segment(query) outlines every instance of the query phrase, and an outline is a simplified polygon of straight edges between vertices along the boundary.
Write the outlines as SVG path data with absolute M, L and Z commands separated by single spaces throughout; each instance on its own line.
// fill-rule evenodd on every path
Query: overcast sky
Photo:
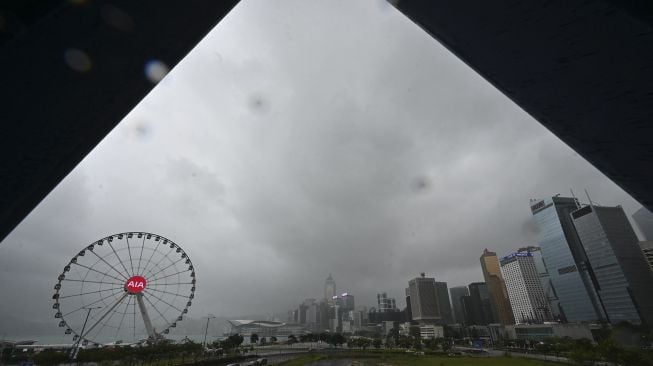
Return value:
M 630 216 L 640 205 L 402 14 L 382 1 L 292 1 L 276 2 L 244 0 L 118 125 L 0 246 L 0 312 L 17 318 L 52 321 L 52 287 L 63 266 L 84 246 L 107 235 L 128 231 L 147 231 L 164 235 L 182 246 L 194 262 L 198 278 L 196 298 L 189 315 L 198 318 L 209 312 L 224 316 L 286 312 L 307 297 L 321 298 L 325 279 L 331 272 L 339 290 L 353 292 L 359 305 L 375 306 L 375 293 L 386 291 L 404 307 L 403 293 L 409 279 L 423 271 L 452 286 L 482 280 L 479 258 L 485 246 L 502 254 L 536 241 L 528 199 L 568 193 L 570 186 L 580 196 L 587 187 L 593 200 L 607 205 L 622 204 Z

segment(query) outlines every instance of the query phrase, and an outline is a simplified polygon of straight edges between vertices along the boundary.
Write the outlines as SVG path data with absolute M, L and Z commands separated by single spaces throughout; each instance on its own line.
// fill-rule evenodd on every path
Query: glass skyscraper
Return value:
M 467 286 L 458 286 L 450 288 L 450 294 L 454 317 L 456 322 L 463 325 L 467 323 L 464 314 L 464 310 L 462 300 L 463 296 L 469 296 L 469 291 Z
M 558 296 L 560 308 L 568 322 L 591 322 L 605 320 L 604 313 L 597 293 L 595 289 L 595 282 L 588 268 L 588 261 L 581 243 L 572 221 L 571 213 L 579 208 L 578 200 L 574 198 L 554 196 L 543 200 L 531 200 L 531 209 L 534 220 L 538 228 L 538 242 L 553 285 Z
M 620 206 L 610 207 L 587 205 L 573 212 L 572 216 L 575 227 L 591 265 L 591 270 L 598 285 L 597 289 L 608 319 L 613 324 L 625 321 L 637 324 L 643 322 L 653 325 L 653 273 L 649 270 L 648 265 L 638 245 L 638 239 L 623 210 Z

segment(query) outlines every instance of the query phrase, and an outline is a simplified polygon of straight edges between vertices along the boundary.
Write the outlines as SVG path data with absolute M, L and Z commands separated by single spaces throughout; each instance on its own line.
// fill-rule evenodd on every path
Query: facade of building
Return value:
M 324 289 L 324 293 L 325 299 L 329 305 L 334 305 L 335 301 L 334 296 L 336 296 L 336 286 L 335 282 L 332 277 L 330 273 L 329 275 L 325 282 Z
M 488 288 L 494 313 L 494 316 L 498 322 L 505 325 L 514 323 L 514 318 L 504 279 L 501 272 L 497 255 L 486 248 L 480 258 L 483 275 Z
M 536 341 L 540 341 L 554 337 L 563 338 L 568 337 L 574 339 L 586 339 L 592 341 L 594 340 L 589 324 L 578 324 L 580 323 L 571 324 L 549 323 L 551 324 L 526 324 L 510 325 L 505 327 L 506 334 L 509 339 L 524 339 Z
M 441 317 L 435 286 L 435 282 L 434 278 L 426 278 L 423 272 L 420 277 L 415 278 L 409 281 L 410 303 L 412 318 L 415 321 L 426 324 L 435 324 L 441 322 L 442 318 Z
M 462 302 L 467 326 L 474 325 L 482 325 L 484 326 L 491 323 L 495 323 L 488 287 L 484 282 L 476 282 L 474 283 L 470 283 L 468 287 L 470 295 L 468 296 L 463 296 Z
M 378 293 L 377 296 L 377 311 L 382 313 L 385 312 L 397 312 L 398 310 L 396 306 L 396 302 L 394 298 L 387 297 L 387 293 L 383 292 L 384 293 Z
M 634 214 L 632 216 L 637 225 L 644 237 L 644 240 L 648 240 L 653 241 L 653 213 L 652 213 L 644 207 L 642 207 Z
M 450 299 L 452 304 L 454 319 L 455 322 L 461 324 L 467 324 L 464 314 L 465 314 L 463 306 L 462 298 L 465 296 L 469 296 L 469 291 L 467 286 L 458 286 L 450 288 Z
M 541 323 L 552 320 L 551 311 L 540 281 L 540 277 L 532 254 L 528 251 L 516 252 L 504 257 L 500 260 L 501 270 L 507 287 L 515 324 L 532 323 Z
M 621 206 L 611 207 L 588 205 L 575 211 L 571 214 L 577 232 L 590 263 L 592 273 L 597 283 L 597 288 L 608 321 L 614 324 L 625 321 L 637 324 L 644 322 L 648 324 L 653 324 L 653 275 L 639 246 L 638 239 Z
M 440 311 L 441 320 L 441 324 L 446 325 L 454 323 L 447 284 L 446 282 L 437 282 L 436 280 L 435 285 L 436 295 L 438 303 L 438 307 Z
M 653 240 L 648 240 L 650 241 L 645 241 L 639 242 L 640 249 L 641 249 L 651 270 L 653 271 Z
M 428 339 L 443 338 L 444 336 L 444 329 L 442 326 L 432 325 L 423 325 L 419 326 L 420 334 L 421 339 Z
M 573 198 L 554 196 L 543 200 L 531 200 L 531 211 L 538 230 L 538 243 L 548 270 L 551 282 L 559 300 L 559 308 L 568 322 L 593 322 L 605 320 L 605 316 L 589 270 L 589 263 L 575 229 L 570 214 L 579 208 L 578 200 Z
M 560 309 L 559 301 L 553 285 L 550 278 L 549 272 L 541 252 L 541 249 L 537 246 L 527 246 L 518 249 L 517 252 L 522 252 L 526 251 L 530 252 L 535 262 L 536 267 L 539 273 L 540 281 L 546 297 L 553 319 L 558 322 L 567 322 Z

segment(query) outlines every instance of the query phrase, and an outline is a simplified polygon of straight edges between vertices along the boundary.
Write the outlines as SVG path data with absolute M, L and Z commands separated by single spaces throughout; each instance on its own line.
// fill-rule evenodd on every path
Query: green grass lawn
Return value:
M 555 363 L 523 358 L 514 358 L 500 357 L 484 358 L 460 357 L 417 356 L 389 355 L 385 357 L 371 358 L 360 358 L 352 357 L 352 366 L 402 366 L 406 365 L 417 366 L 474 366 L 478 365 L 483 366 L 551 366 L 557 364 Z M 324 355 L 308 355 L 287 362 L 282 364 L 284 366 L 295 366 L 306 365 L 321 360 L 329 358 Z

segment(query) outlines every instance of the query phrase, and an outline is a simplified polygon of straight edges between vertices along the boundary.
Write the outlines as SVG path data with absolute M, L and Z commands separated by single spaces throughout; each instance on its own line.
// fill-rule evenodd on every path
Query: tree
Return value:
M 255 344 L 258 342 L 259 338 L 257 334 L 256 333 L 252 333 L 250 337 L 250 343 Z
M 374 338 L 376 339 L 373 339 L 372 344 L 376 349 L 379 349 L 382 345 L 382 340 L 378 338 Z
M 346 342 L 346 338 L 340 333 L 334 333 L 330 338 L 329 343 L 337 347 L 338 346 L 343 344 Z
M 271 336 L 270 338 L 270 342 L 277 342 L 277 337 L 275 336 Z
M 295 335 L 291 334 L 288 337 L 287 343 L 293 345 L 291 344 L 297 343 L 297 339 Z

